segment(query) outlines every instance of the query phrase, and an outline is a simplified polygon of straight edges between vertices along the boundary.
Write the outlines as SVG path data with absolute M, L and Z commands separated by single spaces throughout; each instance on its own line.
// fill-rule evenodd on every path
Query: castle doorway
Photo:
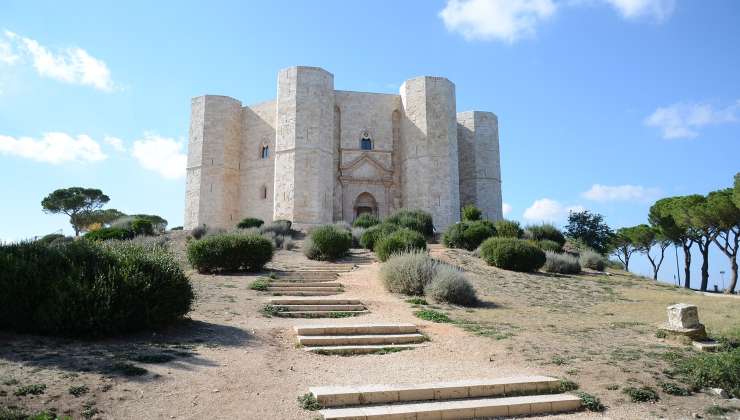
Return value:
M 363 192 L 356 198 L 353 208 L 354 206 L 355 219 L 363 214 L 370 214 L 378 217 L 378 209 L 377 202 L 373 195 L 367 192 Z

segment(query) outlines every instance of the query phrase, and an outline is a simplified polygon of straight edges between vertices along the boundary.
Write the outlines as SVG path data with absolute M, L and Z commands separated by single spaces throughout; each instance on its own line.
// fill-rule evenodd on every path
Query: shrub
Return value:
M 378 258 L 382 261 L 386 261 L 392 254 L 412 251 L 413 250 L 426 250 L 426 241 L 423 235 L 416 231 L 406 228 L 402 228 L 381 238 L 375 243 L 374 250 Z
M 595 270 L 600 271 L 604 271 L 606 264 L 606 259 L 600 254 L 592 250 L 582 250 L 579 257 L 579 261 L 582 267 L 584 267 Z
M 477 303 L 477 298 L 475 290 L 461 271 L 449 266 L 441 265 L 438 268 L 431 282 L 425 288 L 425 294 L 437 301 L 468 306 Z
M 321 255 L 320 251 L 311 238 L 310 236 L 304 240 L 302 249 L 303 253 L 308 259 L 315 260 L 321 260 Z
M 688 389 L 680 386 L 674 383 L 668 382 L 661 382 L 660 385 L 662 390 L 666 393 L 670 395 L 681 396 L 687 396 L 691 394 L 691 391 Z
M 462 221 L 476 221 L 481 220 L 482 213 L 481 210 L 472 204 L 467 204 L 462 209 Z
M 393 224 L 413 230 L 415 230 L 428 237 L 432 236 L 434 233 L 433 219 L 430 213 L 420 210 L 416 210 L 402 209 L 397 211 L 387 218 L 386 217 L 385 222 Z
M 243 229 L 248 228 L 256 227 L 257 228 L 261 227 L 264 223 L 264 221 L 263 220 L 256 218 L 248 217 L 243 219 L 237 224 L 237 228 Z
M 154 227 L 151 221 L 145 219 L 135 218 L 131 223 L 131 229 L 135 235 L 154 235 Z
M 205 236 L 208 232 L 208 228 L 205 224 L 204 225 L 198 226 L 191 230 L 191 236 L 196 239 L 200 239 Z
M 312 248 L 310 254 L 306 254 L 307 258 L 321 260 L 327 260 L 331 261 L 346 255 L 348 253 L 352 243 L 351 232 L 335 225 L 324 225 L 314 229 L 310 235 L 310 244 Z
M 579 386 L 576 382 L 566 379 L 560 379 L 559 382 L 558 386 L 558 390 L 561 392 L 568 392 L 576 390 L 580 387 Z
M 97 241 L 112 240 L 110 239 L 119 240 L 124 240 L 131 239 L 135 236 L 135 232 L 133 230 L 121 228 L 109 227 L 111 228 L 103 228 L 86 233 L 84 236 L 85 239 Z
M 65 236 L 66 235 L 53 233 L 54 234 L 48 234 L 36 240 L 38 243 L 47 245 L 57 241 L 63 238 L 65 238 Z
M 277 235 L 289 236 L 293 237 L 292 222 L 287 220 L 277 220 L 267 225 L 263 225 L 259 227 L 260 233 L 274 233 Z
M 370 227 L 365 230 L 360 237 L 360 245 L 366 249 L 373 250 L 376 242 L 381 238 L 399 229 L 398 225 L 386 223 L 381 223 L 381 224 Z
M 368 213 L 364 213 L 357 217 L 353 223 L 352 227 L 367 228 L 376 225 L 380 223 L 380 221 L 377 217 L 373 215 Z
M 477 248 L 483 241 L 496 234 L 496 230 L 492 223 L 485 221 L 476 221 L 474 222 L 461 222 L 450 226 L 445 232 L 442 239 L 443 244 L 449 248 L 462 248 L 471 251 Z
M 521 238 L 524 232 L 517 221 L 513 221 L 504 219 L 496 222 L 495 227 L 497 234 L 497 236 L 507 238 Z
M 608 268 L 620 270 L 625 270 L 625 265 L 621 261 L 613 259 L 607 259 L 606 262 L 606 267 Z
M 544 239 L 546 240 L 540 240 L 536 242 L 537 246 L 544 251 L 549 251 L 553 252 L 558 253 L 562 252 L 562 246 L 557 243 L 557 242 L 550 240 Z
M 480 253 L 482 258 L 489 264 L 504 269 L 523 272 L 534 271 L 543 266 L 546 260 L 545 253 L 537 247 L 523 240 L 512 238 L 505 238 L 493 237 L 482 243 Z
M 0 245 L 0 291 L 0 328 L 22 332 L 82 336 L 99 336 L 157 327 L 179 319 L 189 311 L 194 297 L 191 284 L 173 256 L 162 248 L 146 248 L 126 242 L 111 244 L 88 241 L 75 241 L 57 246 L 48 246 L 37 243 Z
M 725 390 L 732 396 L 740 399 L 740 347 L 735 349 L 713 353 L 701 353 L 678 362 L 677 372 L 681 378 L 695 390 L 702 388 L 721 388 Z
M 601 402 L 599 398 L 593 395 L 583 392 L 577 392 L 576 395 L 581 399 L 581 403 L 584 408 L 590 411 L 595 412 L 601 412 L 605 410 L 605 406 Z
M 270 279 L 268 278 L 262 277 L 258 277 L 258 278 L 251 282 L 249 286 L 250 289 L 260 291 L 267 291 L 269 287 L 270 283 Z
M 235 271 L 243 270 L 250 271 L 260 271 L 266 263 L 272 259 L 274 249 L 272 243 L 267 239 L 259 235 L 231 234 L 221 234 L 204 238 L 198 241 L 193 241 L 188 244 L 187 254 L 190 264 L 200 272 Z
M 561 247 L 565 244 L 566 238 L 558 228 L 550 224 L 543 224 L 541 225 L 535 225 L 527 226 L 525 232 L 528 239 L 539 241 L 547 240 L 555 242 Z
M 623 393 L 629 396 L 632 402 L 654 402 L 659 400 L 659 397 L 657 393 L 653 388 L 647 386 L 643 386 L 638 388 L 634 387 L 628 387 L 623 389 Z
M 353 227 L 351 231 L 352 237 L 352 248 L 360 248 L 361 246 L 360 242 L 362 235 L 366 229 L 361 227 Z
M 577 258 L 567 254 L 561 254 L 548 251 L 545 252 L 546 260 L 542 268 L 545 271 L 550 273 L 569 274 L 575 274 L 580 273 L 581 267 Z
M 394 293 L 399 293 L 409 295 L 422 295 L 426 286 L 430 283 L 436 273 L 437 263 L 425 252 L 416 250 L 411 252 L 391 256 L 381 267 L 380 275 L 386 289 Z

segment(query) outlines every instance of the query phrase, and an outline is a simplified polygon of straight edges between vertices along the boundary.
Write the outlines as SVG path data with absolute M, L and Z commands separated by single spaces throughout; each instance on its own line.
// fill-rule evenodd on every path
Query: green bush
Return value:
M 66 237 L 64 236 L 66 235 L 53 233 L 54 234 L 48 234 L 36 240 L 38 243 L 47 245 L 62 239 Z
M 471 251 L 475 249 L 485 240 L 497 234 L 494 225 L 488 221 L 475 221 L 473 222 L 462 222 L 449 226 L 442 237 L 442 241 L 445 246 L 449 248 L 461 248 Z
M 542 268 L 545 271 L 550 273 L 569 274 L 576 274 L 581 272 L 581 267 L 578 261 L 578 259 L 573 256 L 566 254 L 557 253 L 549 251 L 545 251 L 546 257 L 546 261 Z
M 402 228 L 381 238 L 375 243 L 374 252 L 381 261 L 385 261 L 393 254 L 412 251 L 413 250 L 426 250 L 426 241 L 423 235 L 416 231 L 406 228 Z
M 237 228 L 243 229 L 256 227 L 257 228 L 261 227 L 264 223 L 264 221 L 260 219 L 256 218 L 248 217 L 243 219 L 237 224 Z
M 548 251 L 558 253 L 562 252 L 562 246 L 557 243 L 557 242 L 545 239 L 546 240 L 540 240 L 535 242 L 536 247 L 537 246 L 544 251 Z
M 557 243 L 561 247 L 565 244 L 566 238 L 560 230 L 551 224 L 543 224 L 541 225 L 530 225 L 525 228 L 525 236 L 529 239 L 537 241 L 549 240 Z
M 425 236 L 430 237 L 434 234 L 434 230 L 433 219 L 430 213 L 420 210 L 400 209 L 384 220 L 386 223 L 397 224 L 395 225 L 417 231 Z
M 691 357 L 678 361 L 677 372 L 681 378 L 695 390 L 703 388 L 721 388 L 725 390 L 732 396 L 740 399 L 740 347 L 726 351 L 722 351 L 714 353 L 701 353 Z
M 260 271 L 265 264 L 271 260 L 274 252 L 273 245 L 269 240 L 261 236 L 252 234 L 218 234 L 220 235 L 209 236 L 197 241 L 192 241 L 188 244 L 187 253 L 189 263 L 201 273 L 223 271 L 228 272 L 244 270 L 249 271 Z
M 481 220 L 482 213 L 481 210 L 472 204 L 468 204 L 462 208 L 462 221 L 476 221 Z
M 600 254 L 592 250 L 588 250 L 581 251 L 579 258 L 580 266 L 599 271 L 604 271 L 606 264 L 606 258 Z
M 467 306 L 474 305 L 478 301 L 475 290 L 461 271 L 446 265 L 440 265 L 437 269 L 432 281 L 425 287 L 425 294 L 437 301 Z
M 521 228 L 519 222 L 510 220 L 503 219 L 495 222 L 495 227 L 497 234 L 497 236 L 505 238 L 521 238 L 524 232 Z
M 397 225 L 388 223 L 381 223 L 381 224 L 369 227 L 361 234 L 360 239 L 360 245 L 366 249 L 373 250 L 376 242 L 381 238 L 390 234 L 394 232 L 400 228 Z
M 493 237 L 482 243 L 480 252 L 481 258 L 489 264 L 503 269 L 524 272 L 535 271 L 544 265 L 546 260 L 545 253 L 537 247 L 524 240 L 513 238 L 505 238 Z
M 386 289 L 391 292 L 409 295 L 422 295 L 426 286 L 432 281 L 437 269 L 437 263 L 425 252 L 416 250 L 411 252 L 392 256 L 381 266 L 380 275 Z
M 57 246 L 48 246 L 38 243 L 21 243 L 0 246 L 0 316 L 0 328 L 32 333 L 84 336 L 108 335 L 157 327 L 179 319 L 189 311 L 194 297 L 190 282 L 172 255 L 161 247 L 144 247 L 124 242 L 109 244 L 87 241 L 75 241 Z
M 288 236 L 292 237 L 294 233 L 292 229 L 292 222 L 287 220 L 277 220 L 267 225 L 262 225 L 259 229 L 261 233 L 274 233 L 277 235 Z
M 654 402 L 659 400 L 659 397 L 656 391 L 652 388 L 648 386 L 643 386 L 638 388 L 636 387 L 628 387 L 623 389 L 623 393 L 629 396 L 632 402 Z
M 593 395 L 583 392 L 577 392 L 576 395 L 581 399 L 581 403 L 584 408 L 590 411 L 595 412 L 600 412 L 604 411 L 606 407 L 602 404 L 599 398 Z
M 154 235 L 154 226 L 151 221 L 146 219 L 136 218 L 131 223 L 131 229 L 135 235 Z
M 135 236 L 135 232 L 131 229 L 117 228 L 112 227 L 108 228 L 103 228 L 88 232 L 84 235 L 84 239 L 97 241 L 112 240 L 126 240 L 131 239 Z
M 335 225 L 324 225 L 316 228 L 311 231 L 308 242 L 311 247 L 310 253 L 306 253 L 305 244 L 304 245 L 304 254 L 311 259 L 332 261 L 346 255 L 351 247 L 352 243 L 352 239 L 351 232 Z
M 198 240 L 204 237 L 208 232 L 208 228 L 204 223 L 203 225 L 193 228 L 190 234 L 194 239 Z
M 380 221 L 377 217 L 373 215 L 368 213 L 364 213 L 357 217 L 353 223 L 353 227 L 366 228 L 376 225 L 380 223 Z

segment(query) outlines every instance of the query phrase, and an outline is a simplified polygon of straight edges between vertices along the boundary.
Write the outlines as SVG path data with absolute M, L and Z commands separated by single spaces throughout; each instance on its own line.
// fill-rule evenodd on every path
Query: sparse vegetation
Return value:
M 68 391 L 70 395 L 72 395 L 75 397 L 79 397 L 89 392 L 89 388 L 85 385 L 76 385 L 78 386 L 73 386 L 69 387 Z
M 188 260 L 192 266 L 202 273 L 245 271 L 260 271 L 266 263 L 272 259 L 273 253 L 273 244 L 267 239 L 259 235 L 239 234 L 219 234 L 213 236 L 209 236 L 197 241 L 191 241 L 188 246 L 187 251 Z
M 691 391 L 684 387 L 682 387 L 677 384 L 669 382 L 661 382 L 660 385 L 661 389 L 666 393 L 670 395 L 681 396 L 686 396 L 691 395 Z
M 543 266 L 546 260 L 544 252 L 537 247 L 523 240 L 512 238 L 503 238 L 496 237 L 486 240 L 481 246 L 481 258 L 489 264 L 503 269 L 523 272 L 534 271 Z
M 579 386 L 576 382 L 566 379 L 560 379 L 558 386 L 558 390 L 561 392 L 567 392 L 576 390 L 580 387 Z
M 38 395 L 43 394 L 46 390 L 47 386 L 44 384 L 31 384 L 27 385 L 20 386 L 14 391 L 14 395 L 17 396 Z
M 605 410 L 605 406 L 601 402 L 599 398 L 593 395 L 583 392 L 579 392 L 575 394 L 581 398 L 582 406 L 589 411 L 596 412 L 601 412 Z
M 148 373 L 146 369 L 139 367 L 127 362 L 115 362 L 110 368 L 111 372 L 125 376 L 135 377 L 136 376 L 142 376 Z
M 412 297 L 414 298 L 407 299 L 405 302 L 415 305 L 428 305 L 428 303 L 424 298 L 416 297 Z
M 307 393 L 298 397 L 298 401 L 301 407 L 306 410 L 313 411 L 319 410 L 322 408 L 315 396 L 311 393 Z
M 265 291 L 268 289 L 270 282 L 269 278 L 261 277 L 259 277 L 250 283 L 249 288 L 253 290 L 261 291 Z
M 568 254 L 561 254 L 548 251 L 545 252 L 546 260 L 542 268 L 545 271 L 550 273 L 569 274 L 576 274 L 581 272 L 581 267 L 577 258 Z
M 640 387 L 628 387 L 624 388 L 622 392 L 628 396 L 632 402 L 655 402 L 659 400 L 659 397 L 656 391 L 652 388 L 648 386 L 644 386 Z
M 676 373 L 688 384 L 695 390 L 703 388 L 721 388 L 727 391 L 730 395 L 740 398 L 740 347 L 727 351 L 722 351 L 714 353 L 705 353 L 697 354 L 691 357 L 676 360 Z
M 437 323 L 452 323 L 453 321 L 448 315 L 442 312 L 434 310 L 429 309 L 425 309 L 414 312 L 414 315 L 419 318 L 425 320 Z

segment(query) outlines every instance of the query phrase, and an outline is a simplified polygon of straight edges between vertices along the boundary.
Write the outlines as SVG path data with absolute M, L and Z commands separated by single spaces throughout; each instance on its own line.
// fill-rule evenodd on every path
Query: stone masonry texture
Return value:
M 223 96 L 205 95 L 192 99 L 186 186 L 185 230 L 200 226 L 232 228 L 244 217 L 256 217 L 268 222 L 280 219 L 291 220 L 298 229 L 341 220 L 351 222 L 361 213 L 368 212 L 384 217 L 401 208 L 421 209 L 432 213 L 437 230 L 460 221 L 460 207 L 471 203 L 482 209 L 486 217 L 495 221 L 502 218 L 500 159 L 497 117 L 493 113 L 478 111 L 456 112 L 455 85 L 445 78 L 425 76 L 408 80 L 401 86 L 399 95 L 334 90 L 333 75 L 322 68 L 299 66 L 281 70 L 277 77 L 277 99 L 245 107 L 238 100 Z

